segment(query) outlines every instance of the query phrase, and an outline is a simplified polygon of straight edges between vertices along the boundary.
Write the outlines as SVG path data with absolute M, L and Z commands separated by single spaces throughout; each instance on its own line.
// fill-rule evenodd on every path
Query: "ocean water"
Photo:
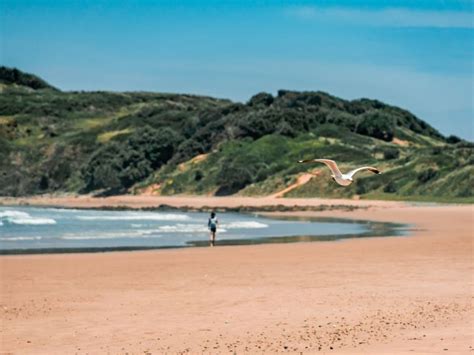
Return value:
M 127 211 L 112 211 L 0 206 L 0 250 L 4 252 L 10 250 L 55 249 L 59 250 L 92 248 L 109 249 L 128 247 L 137 248 L 156 248 L 194 246 L 205 245 L 210 237 L 207 227 L 208 213 L 175 211 L 167 212 Z M 362 223 L 321 222 L 296 220 L 281 220 L 262 217 L 254 214 L 218 213 L 219 224 L 217 236 L 217 244 L 242 244 L 267 241 L 274 242 L 287 242 L 289 237 L 303 236 L 307 237 L 328 236 L 360 236 L 367 232 L 367 226 Z

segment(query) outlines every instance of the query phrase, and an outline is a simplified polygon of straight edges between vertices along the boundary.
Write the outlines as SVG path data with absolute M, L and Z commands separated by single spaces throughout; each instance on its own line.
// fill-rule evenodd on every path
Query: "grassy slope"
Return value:
M 250 184 L 237 193 L 244 195 L 268 195 L 283 189 L 294 182 L 299 174 L 307 171 L 320 172 L 310 182 L 286 194 L 287 197 L 304 197 L 313 196 L 336 197 L 352 197 L 359 194 L 362 198 L 376 199 L 452 202 L 474 202 L 471 191 L 474 166 L 468 162 L 468 155 L 464 160 L 459 157 L 467 153 L 462 149 L 419 148 L 415 147 L 400 148 L 401 154 L 398 159 L 384 160 L 377 149 L 395 145 L 371 139 L 368 145 L 351 145 L 339 139 L 323 137 L 316 138 L 312 133 L 291 139 L 277 135 L 269 135 L 255 141 L 228 142 L 200 162 L 184 164 L 170 173 L 157 174 L 155 181 L 161 183 L 161 194 L 171 195 L 176 193 L 201 194 L 215 194 L 218 184 L 219 168 L 225 161 L 235 159 L 267 163 L 271 172 L 268 178 Z M 355 183 L 349 187 L 340 187 L 332 182 L 329 171 L 322 165 L 304 165 L 295 163 L 298 159 L 321 156 L 330 157 L 342 162 L 340 170 L 349 170 L 355 166 L 367 164 L 376 165 L 383 170 L 383 175 L 373 175 L 369 173 L 361 173 Z M 422 172 L 429 168 L 435 172 L 433 177 L 425 181 L 421 179 Z
M 84 189 L 84 172 L 93 153 L 115 142 L 127 148 L 129 138 L 144 126 L 159 130 L 169 126 L 182 137 L 183 143 L 176 147 L 172 158 L 144 180 L 137 182 L 132 192 L 150 184 L 160 184 L 160 193 L 267 195 L 279 191 L 295 181 L 299 173 L 315 169 L 321 170 L 321 175 L 286 195 L 297 197 L 317 196 L 346 197 L 358 195 L 364 198 L 473 202 L 472 179 L 474 168 L 471 143 L 446 144 L 445 138 L 425 123 L 406 111 L 371 100 L 345 101 L 323 93 L 300 93 L 281 91 L 277 98 L 266 94 L 257 95 L 246 105 L 205 97 L 169 94 L 89 92 L 60 92 L 33 76 L 22 76 L 22 80 L 41 88 L 37 89 L 3 81 L 0 96 L 0 195 L 20 195 L 59 191 L 75 193 Z M 362 173 L 350 188 L 337 187 L 329 178 L 329 173 L 321 166 L 300 165 L 295 163 L 300 158 L 324 157 L 336 159 L 344 170 L 363 164 L 377 165 L 385 172 L 380 177 Z M 384 141 L 375 133 L 361 131 L 362 121 L 370 113 L 377 122 L 388 119 L 393 125 L 394 140 Z M 398 153 L 391 157 L 383 154 L 389 149 Z M 202 152 L 207 154 L 201 159 L 191 159 Z

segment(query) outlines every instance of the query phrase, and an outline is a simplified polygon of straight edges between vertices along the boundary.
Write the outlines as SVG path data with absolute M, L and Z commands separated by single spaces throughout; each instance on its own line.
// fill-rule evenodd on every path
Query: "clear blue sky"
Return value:
M 202 94 L 244 101 L 257 92 L 266 91 L 274 93 L 279 89 L 322 90 L 347 99 L 363 97 L 374 98 L 409 109 L 445 134 L 454 134 L 473 140 L 473 55 L 474 49 L 473 0 L 466 0 L 316 1 L 122 1 L 0 0 L 0 63 L 37 74 L 63 90 L 139 90 Z

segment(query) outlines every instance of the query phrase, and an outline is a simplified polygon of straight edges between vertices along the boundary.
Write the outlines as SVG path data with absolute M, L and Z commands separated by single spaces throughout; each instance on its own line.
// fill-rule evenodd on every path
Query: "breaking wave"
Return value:
M 76 218 L 80 220 L 102 220 L 106 221 L 121 220 L 146 220 L 167 221 L 180 221 L 189 220 L 190 218 L 189 216 L 181 214 L 161 214 L 155 213 L 157 214 L 145 213 L 132 213 L 128 214 L 113 216 L 77 216 Z
M 207 226 L 202 224 L 179 224 L 174 225 L 166 225 L 158 227 L 158 231 L 165 233 L 204 233 L 208 232 Z M 218 233 L 225 233 L 229 229 L 257 229 L 266 228 L 270 226 L 263 223 L 252 221 L 236 221 L 220 225 L 218 228 Z
M 208 229 L 205 225 L 199 224 L 178 224 L 174 225 L 166 225 L 158 227 L 159 232 L 172 233 L 204 233 L 208 231 Z
M 40 240 L 43 238 L 40 236 L 35 236 L 31 237 L 2 237 L 1 236 L 0 241 L 12 242 L 19 241 L 27 241 Z
M 231 222 L 227 224 L 223 224 L 222 227 L 229 229 L 255 229 L 268 228 L 269 226 L 270 225 L 264 223 L 253 221 L 234 221 L 236 222 Z
M 25 212 L 13 210 L 8 210 L 0 212 L 0 225 L 4 225 L 5 221 L 7 223 L 21 225 L 47 225 L 56 224 L 56 220 L 50 218 L 38 217 L 34 217 L 29 214 Z
M 164 236 L 157 234 L 157 230 L 138 230 L 136 231 L 125 231 L 105 233 L 103 232 L 99 233 L 96 235 L 72 234 L 65 234 L 58 239 L 67 240 L 96 240 L 128 238 L 161 238 Z

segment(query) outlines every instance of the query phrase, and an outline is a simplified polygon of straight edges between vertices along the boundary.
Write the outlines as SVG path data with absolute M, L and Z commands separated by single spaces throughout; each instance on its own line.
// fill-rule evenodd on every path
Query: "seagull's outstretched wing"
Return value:
M 381 171 L 376 168 L 367 166 L 365 167 L 361 167 L 348 172 L 346 175 L 350 178 L 351 178 L 357 173 L 361 171 L 366 170 L 370 171 L 373 173 L 377 174 L 381 174 Z
M 342 175 L 335 161 L 327 159 L 310 159 L 306 160 L 301 160 L 297 162 L 302 163 L 308 163 L 317 162 L 322 163 L 329 167 L 329 168 L 333 173 L 334 175 L 339 177 L 342 176 Z

